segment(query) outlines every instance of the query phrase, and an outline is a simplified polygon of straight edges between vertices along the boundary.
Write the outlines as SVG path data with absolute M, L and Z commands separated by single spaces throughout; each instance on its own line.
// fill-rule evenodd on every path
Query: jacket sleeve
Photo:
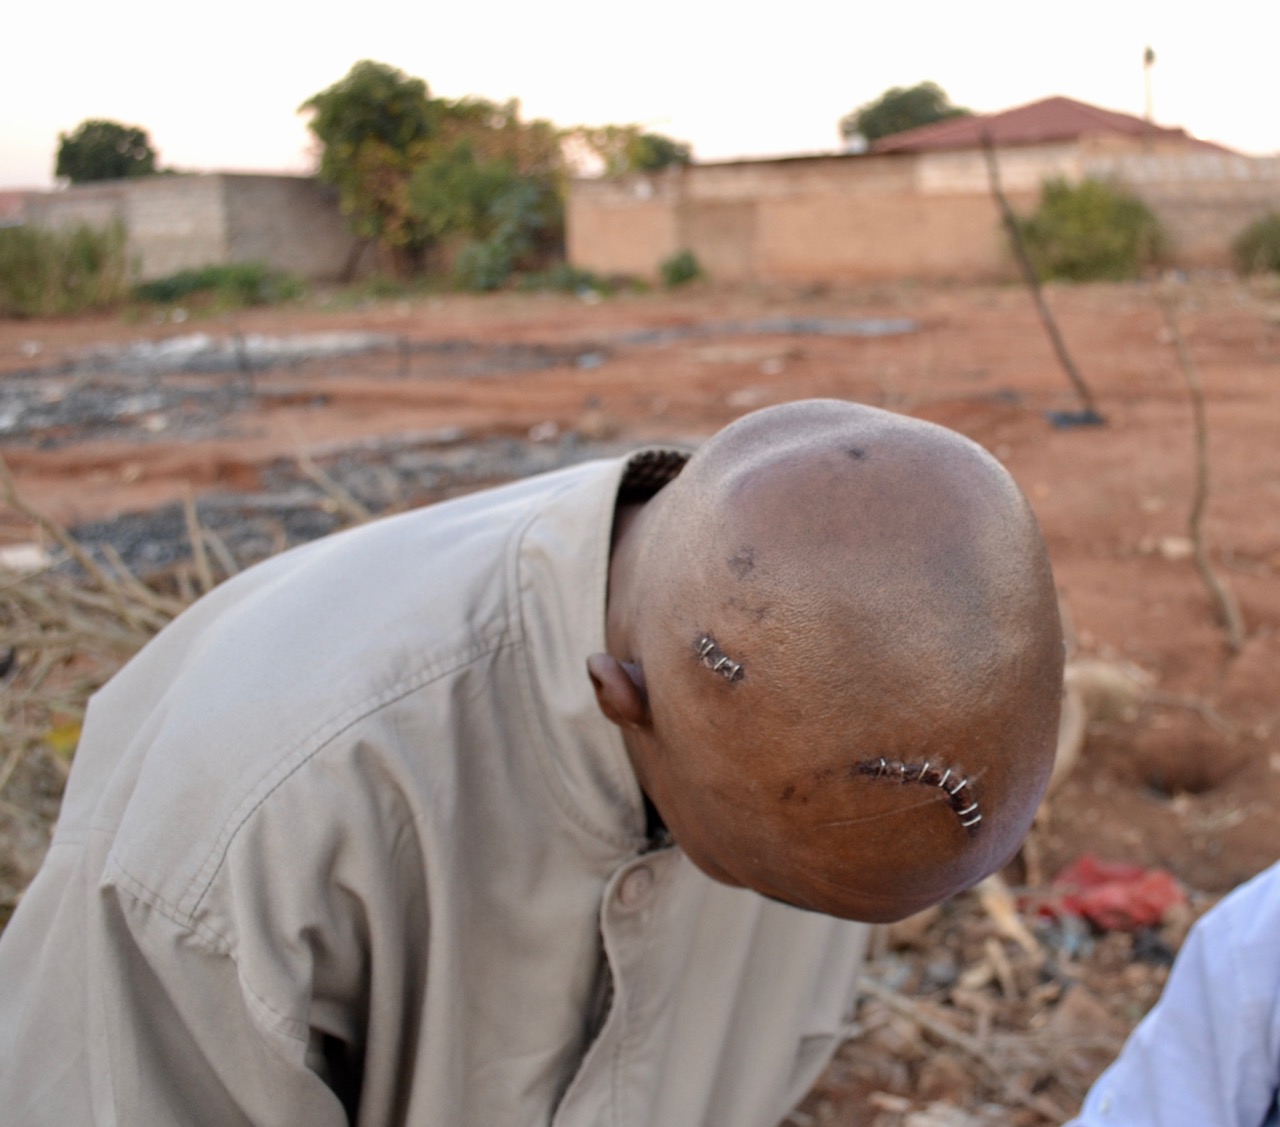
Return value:
M 1263 1127 L 1277 1122 L 1276 1101 L 1280 1080 L 1280 866 L 1275 866 L 1246 884 L 1208 913 L 1193 929 L 1179 955 L 1160 1001 L 1134 1032 L 1116 1062 L 1095 1083 L 1078 1118 L 1067 1127 L 1176 1127 L 1188 1124 L 1213 1124 L 1219 1127 Z
M 116 880 L 92 880 L 82 846 L 55 845 L 0 944 L 0 1104 L 5 1122 L 76 1127 L 82 1124 L 266 1125 L 328 1127 L 349 1122 L 342 1099 L 330 1084 L 323 1036 L 276 1012 L 251 988 L 233 952 L 179 922 L 161 905 Z

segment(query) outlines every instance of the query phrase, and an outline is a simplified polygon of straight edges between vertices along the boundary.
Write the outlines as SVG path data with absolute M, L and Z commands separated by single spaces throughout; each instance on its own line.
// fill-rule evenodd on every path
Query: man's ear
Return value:
M 606 653 L 596 653 L 587 657 L 587 671 L 592 683 L 599 708 L 606 718 L 622 729 L 638 729 L 648 727 L 650 722 L 647 692 L 642 669 L 638 664 L 619 661 Z

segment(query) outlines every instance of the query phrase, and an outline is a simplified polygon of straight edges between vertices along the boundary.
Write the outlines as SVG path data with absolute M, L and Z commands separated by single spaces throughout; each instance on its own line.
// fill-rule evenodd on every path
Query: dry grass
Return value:
M 0 663 L 6 668 L 0 680 L 0 846 L 0 920 L 6 920 L 38 864 L 78 739 L 89 697 L 185 605 L 185 599 L 139 581 L 112 552 L 103 553 L 107 563 L 99 563 L 63 529 L 22 501 L 8 468 L 0 460 L 0 502 L 30 523 L 34 540 L 47 548 L 48 564 L 39 570 L 21 572 L 0 566 Z M 11 793 L 17 780 L 23 784 L 21 796 Z
M 0 458 L 0 504 L 30 528 L 32 541 L 46 549 L 47 563 L 37 570 L 18 570 L 0 565 L 0 926 L 7 919 L 41 858 L 78 740 L 89 698 L 144 644 L 197 597 L 240 568 L 224 542 L 199 522 L 193 498 L 187 497 L 186 519 L 191 561 L 145 580 L 133 574 L 109 544 L 101 545 L 99 557 L 92 554 L 65 529 L 24 501 L 8 467 Z M 325 504 L 357 523 L 371 515 L 316 466 L 308 463 L 302 469 L 327 492 Z

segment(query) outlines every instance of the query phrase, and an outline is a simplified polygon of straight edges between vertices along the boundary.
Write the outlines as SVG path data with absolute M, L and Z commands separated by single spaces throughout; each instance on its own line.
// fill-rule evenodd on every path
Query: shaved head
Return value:
M 707 441 L 677 478 L 638 514 L 620 544 L 610 607 L 610 654 L 593 658 L 592 672 L 605 714 L 620 723 L 640 784 L 689 858 L 715 878 L 803 907 L 869 921 L 898 918 L 977 882 L 1015 853 L 1030 824 L 1051 770 L 1061 689 L 1062 643 L 1051 572 L 1035 520 L 1014 482 L 994 458 L 959 434 L 918 420 L 840 401 L 806 401 L 752 413 Z

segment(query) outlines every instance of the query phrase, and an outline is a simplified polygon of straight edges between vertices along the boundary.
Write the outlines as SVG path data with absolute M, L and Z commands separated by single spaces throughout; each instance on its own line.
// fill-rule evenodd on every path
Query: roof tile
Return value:
M 1225 151 L 1222 147 L 1193 138 L 1180 128 L 1158 126 L 1131 115 L 1105 109 L 1060 96 L 1055 96 L 997 113 L 954 118 L 884 137 L 869 145 L 870 153 L 918 152 L 982 147 L 984 133 L 989 133 L 997 147 L 1075 140 L 1086 135 L 1109 134 L 1142 138 L 1152 136 L 1172 140 L 1180 139 L 1193 146 Z

